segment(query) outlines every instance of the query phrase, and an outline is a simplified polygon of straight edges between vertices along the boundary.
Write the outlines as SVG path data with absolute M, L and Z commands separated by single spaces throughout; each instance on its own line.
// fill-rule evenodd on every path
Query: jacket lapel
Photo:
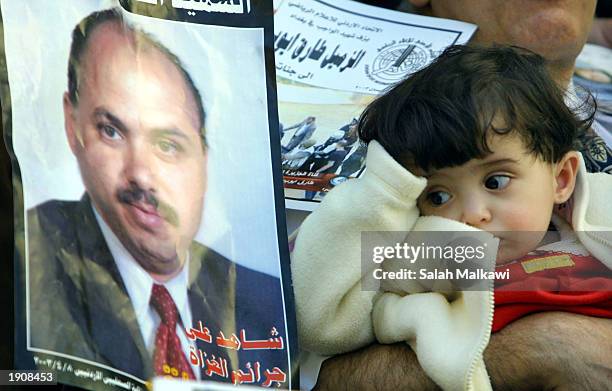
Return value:
M 94 346 L 102 361 L 110 366 L 144 379 L 149 379 L 152 375 L 152 360 L 146 349 L 129 296 L 97 222 L 88 196 L 86 194 L 79 203 L 76 217 L 77 237 L 84 269 L 80 277 L 85 280 L 80 284 L 83 290 L 84 308 Z
M 220 258 L 215 252 L 195 242 L 190 248 L 189 282 L 188 296 L 194 325 L 185 325 L 185 327 L 197 327 L 199 321 L 211 331 L 212 343 L 207 343 L 196 339 L 197 348 L 206 353 L 209 358 L 213 355 L 227 359 L 228 377 L 225 381 L 230 381 L 232 369 L 239 368 L 237 351 L 218 347 L 215 340 L 220 331 L 224 331 L 225 336 L 229 337 L 232 332 L 236 332 L 235 305 L 235 268 L 224 259 Z M 206 381 L 209 377 L 205 375 L 206 364 L 203 364 L 201 372 L 201 379 Z M 211 380 L 222 381 L 224 380 L 214 375 Z

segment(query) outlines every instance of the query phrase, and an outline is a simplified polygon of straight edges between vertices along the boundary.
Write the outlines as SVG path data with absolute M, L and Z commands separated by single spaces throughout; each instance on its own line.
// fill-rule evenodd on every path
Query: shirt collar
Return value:
M 166 287 L 175 303 L 181 318 L 184 322 L 188 321 L 188 306 L 187 295 L 189 268 L 189 252 L 184 266 L 179 274 L 164 283 L 160 283 L 156 281 L 148 274 L 125 248 L 92 204 L 92 208 L 105 240 L 121 276 L 137 316 L 138 318 L 149 310 L 149 305 L 153 284 L 158 283 Z

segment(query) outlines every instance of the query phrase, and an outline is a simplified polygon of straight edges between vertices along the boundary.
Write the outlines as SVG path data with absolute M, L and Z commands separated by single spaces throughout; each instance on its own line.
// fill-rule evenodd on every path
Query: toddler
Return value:
M 567 108 L 560 88 L 550 79 L 540 56 L 518 48 L 503 47 L 491 48 L 452 46 L 430 65 L 387 91 L 366 109 L 359 120 L 359 136 L 368 146 L 365 175 L 332 189 L 318 209 L 305 220 L 295 240 L 292 256 L 292 271 L 301 348 L 323 354 L 336 354 L 363 347 L 376 339 L 384 343 L 407 341 L 415 351 L 424 370 L 443 389 L 490 389 L 482 356 L 496 318 L 498 329 L 519 316 L 538 310 L 571 308 L 577 301 L 549 303 L 528 287 L 546 287 L 559 291 L 559 279 L 549 274 L 535 278 L 532 271 L 548 273 L 551 269 L 566 270 L 568 277 L 562 280 L 583 288 L 581 277 L 595 274 L 598 291 L 583 295 L 580 312 L 598 316 L 611 316 L 611 292 L 600 287 L 609 283 L 609 269 L 612 265 L 612 210 L 606 200 L 612 192 L 612 177 L 606 174 L 587 174 L 580 154 L 573 149 L 573 141 L 590 126 L 594 111 L 590 101 L 586 101 L 578 115 Z M 424 292 L 408 287 L 403 291 L 372 292 L 361 289 L 362 278 L 373 271 L 361 267 L 361 233 L 371 231 L 486 231 L 499 239 L 496 263 L 520 276 L 499 288 L 495 318 L 492 291 Z M 535 298 L 533 305 L 516 309 L 513 305 L 526 298 Z M 500 317 L 496 312 L 504 305 L 512 307 Z M 523 289 L 521 297 L 501 293 Z M 546 235 L 551 224 L 556 233 Z M 558 258 L 543 259 L 542 253 Z M 519 273 L 517 266 L 531 272 Z

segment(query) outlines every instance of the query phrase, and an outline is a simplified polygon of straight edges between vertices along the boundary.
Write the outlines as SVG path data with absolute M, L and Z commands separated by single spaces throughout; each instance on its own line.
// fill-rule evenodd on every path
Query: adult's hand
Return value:
M 596 318 L 561 312 L 547 312 L 529 316 L 514 322 L 492 336 L 484 355 L 488 371 L 495 390 L 594 390 L 607 389 L 612 382 L 612 320 Z M 439 389 L 422 371 L 414 354 L 407 344 L 402 343 L 391 345 L 372 345 L 361 350 L 334 357 L 324 362 L 318 379 L 317 390 L 351 390 L 366 389 L 389 390 L 393 389 L 412 390 L 435 390 Z

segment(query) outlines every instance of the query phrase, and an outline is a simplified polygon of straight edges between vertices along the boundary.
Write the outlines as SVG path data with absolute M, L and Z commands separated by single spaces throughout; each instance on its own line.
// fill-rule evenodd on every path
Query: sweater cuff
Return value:
M 368 146 L 366 161 L 366 171 L 363 178 L 370 178 L 370 180 L 376 180 L 381 181 L 401 198 L 407 197 L 416 200 L 426 186 L 427 182 L 425 178 L 416 176 L 407 169 L 402 166 L 376 141 L 372 139 Z

